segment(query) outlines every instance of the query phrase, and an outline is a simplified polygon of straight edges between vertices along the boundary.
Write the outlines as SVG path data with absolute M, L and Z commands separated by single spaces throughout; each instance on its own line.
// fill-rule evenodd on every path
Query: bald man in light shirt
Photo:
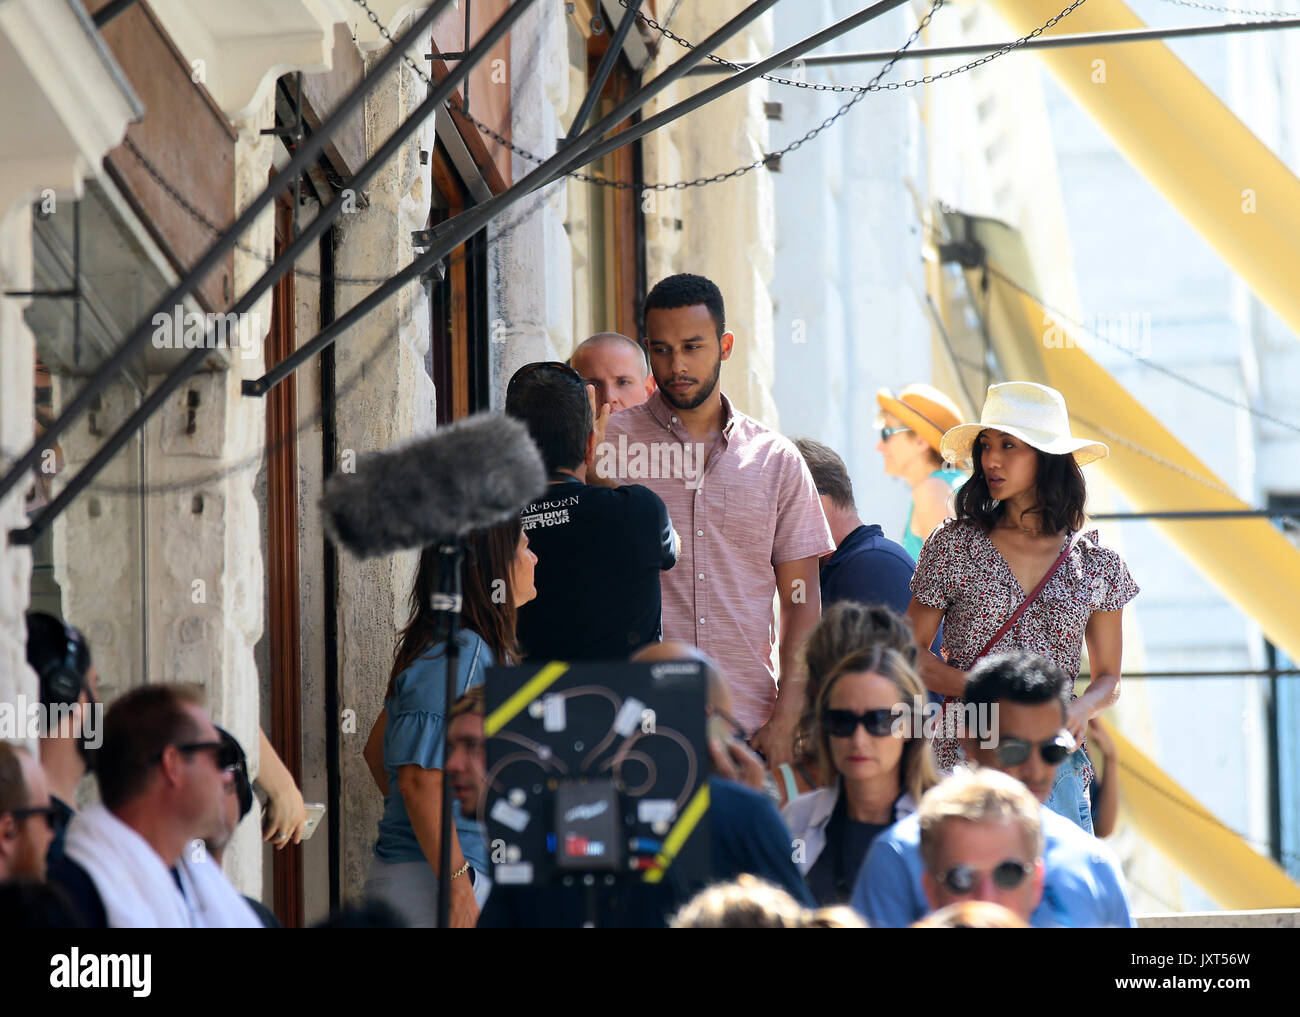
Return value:
M 643 403 L 656 388 L 643 348 L 634 340 L 618 332 L 603 332 L 590 337 L 576 347 L 570 359 L 570 364 L 595 391 L 597 415 L 603 405 L 609 404 L 611 414 Z

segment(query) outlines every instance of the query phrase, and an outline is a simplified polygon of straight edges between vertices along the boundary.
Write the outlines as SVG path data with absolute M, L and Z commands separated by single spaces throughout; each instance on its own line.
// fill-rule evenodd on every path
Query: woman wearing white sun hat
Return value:
M 1100 544 L 1096 530 L 1084 531 L 1086 490 L 1080 467 L 1109 455 L 1106 444 L 1072 437 L 1064 398 L 1054 389 L 1025 381 L 990 386 L 979 424 L 957 425 L 945 433 L 940 446 L 947 462 L 973 461 L 974 472 L 956 495 L 956 518 L 943 523 L 925 542 L 911 585 L 914 596 L 907 613 L 919 646 L 928 646 L 942 621 L 944 659 L 923 651 L 917 665 L 928 688 L 960 701 L 967 673 L 978 659 L 992 653 L 1022 651 L 1041 654 L 1070 677 L 1071 700 L 1066 725 L 1079 747 L 1059 768 L 1046 805 L 1092 832 L 1087 792 L 1093 773 L 1082 745 L 1089 719 L 1118 700 L 1122 650 L 1121 611 L 1139 591 L 1120 556 Z M 960 756 L 955 737 L 936 738 L 935 751 L 941 769 L 948 771 Z M 1082 697 L 1072 695 L 1086 638 L 1092 679 Z M 1042 798 L 1048 788 L 1030 788 Z

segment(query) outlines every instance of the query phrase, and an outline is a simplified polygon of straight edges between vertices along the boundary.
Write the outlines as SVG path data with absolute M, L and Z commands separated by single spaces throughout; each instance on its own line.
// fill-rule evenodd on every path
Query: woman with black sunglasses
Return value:
M 796 861 L 813 896 L 821 907 L 848 902 L 860 867 L 874 838 L 894 822 L 915 811 L 922 795 L 936 780 L 929 739 L 925 737 L 920 715 L 925 701 L 925 689 L 915 671 L 898 649 L 877 645 L 848 654 L 825 678 L 815 701 L 814 734 L 822 774 L 835 777 L 831 785 L 800 796 L 787 804 L 782 813 L 792 835 Z

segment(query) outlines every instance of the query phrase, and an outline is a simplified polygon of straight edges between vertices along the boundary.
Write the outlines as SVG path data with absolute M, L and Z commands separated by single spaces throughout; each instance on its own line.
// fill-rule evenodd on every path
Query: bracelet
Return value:
M 470 866 L 470 864 L 467 859 L 460 868 L 452 874 L 451 879 L 453 880 L 466 874 Z

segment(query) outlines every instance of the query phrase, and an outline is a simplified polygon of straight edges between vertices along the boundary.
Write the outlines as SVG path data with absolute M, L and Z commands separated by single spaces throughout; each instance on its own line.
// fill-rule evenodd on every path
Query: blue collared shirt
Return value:
M 1066 819 L 1043 807 L 1040 812 L 1044 838 L 1045 879 L 1042 898 L 1029 923 L 1034 927 L 1135 927 L 1121 870 L 1111 849 Z M 875 927 L 907 927 L 930 911 L 923 887 L 919 816 L 912 814 L 877 837 L 858 876 L 850 904 Z
M 382 860 L 391 863 L 426 861 L 425 856 L 410 821 L 398 783 L 399 767 L 412 763 L 426 769 L 441 769 L 444 761 L 445 691 L 446 669 L 445 643 L 428 649 L 397 677 L 394 696 L 386 702 L 387 720 L 383 743 L 384 764 L 390 784 L 374 853 Z M 477 633 L 463 628 L 458 634 L 459 651 L 457 683 L 457 695 L 483 683 L 485 669 L 494 663 L 491 651 Z M 464 857 L 479 873 L 488 873 L 487 851 L 475 817 L 462 816 L 458 801 L 453 803 L 453 817 Z

